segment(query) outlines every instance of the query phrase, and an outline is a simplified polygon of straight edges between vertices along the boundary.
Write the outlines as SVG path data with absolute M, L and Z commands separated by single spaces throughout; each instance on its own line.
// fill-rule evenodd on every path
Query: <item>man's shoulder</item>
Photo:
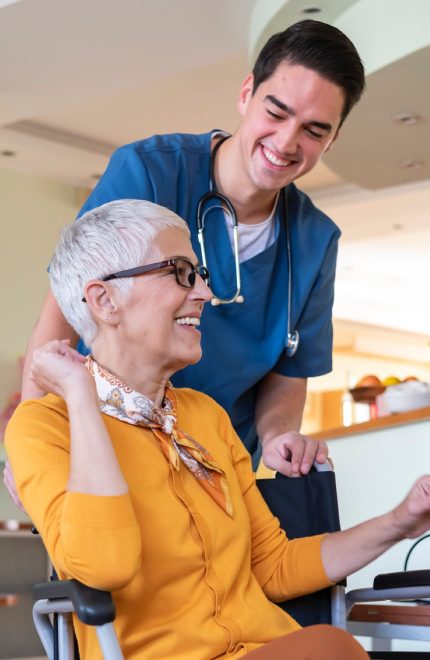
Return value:
M 166 153 L 173 153 L 184 152 L 200 154 L 206 154 L 210 153 L 210 147 L 211 133 L 197 134 L 175 133 L 169 134 L 156 134 L 152 136 L 129 143 L 117 149 L 116 153 L 133 152 L 137 154 Z
M 315 205 L 310 196 L 300 189 L 292 182 L 286 189 L 287 199 L 287 213 L 290 212 L 291 218 L 297 220 L 305 222 L 310 221 L 318 224 L 322 227 L 329 233 L 340 237 L 341 232 L 339 228 L 333 220 L 325 213 Z

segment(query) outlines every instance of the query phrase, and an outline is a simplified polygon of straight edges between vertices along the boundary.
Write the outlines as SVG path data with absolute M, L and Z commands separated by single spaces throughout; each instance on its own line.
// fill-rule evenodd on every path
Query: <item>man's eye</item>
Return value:
M 268 114 L 273 118 L 278 120 L 282 120 L 283 118 L 283 117 L 268 109 L 266 109 Z
M 324 137 L 324 135 L 313 130 L 309 128 L 307 129 L 306 129 L 309 135 L 313 137 L 313 138 L 320 139 Z

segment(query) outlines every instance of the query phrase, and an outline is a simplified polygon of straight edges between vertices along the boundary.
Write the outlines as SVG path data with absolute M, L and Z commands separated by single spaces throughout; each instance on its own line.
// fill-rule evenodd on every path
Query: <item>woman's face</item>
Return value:
M 193 288 L 186 288 L 178 284 L 172 266 L 163 270 L 136 276 L 134 284 L 128 297 L 120 304 L 121 334 L 121 344 L 131 350 L 139 359 L 172 373 L 188 365 L 198 362 L 201 357 L 200 332 L 198 327 L 204 304 L 212 298 L 212 293 L 199 275 Z M 169 228 L 161 233 L 154 242 L 145 263 L 151 264 L 178 256 L 186 258 L 195 266 L 198 261 L 189 240 L 183 232 L 177 229 Z

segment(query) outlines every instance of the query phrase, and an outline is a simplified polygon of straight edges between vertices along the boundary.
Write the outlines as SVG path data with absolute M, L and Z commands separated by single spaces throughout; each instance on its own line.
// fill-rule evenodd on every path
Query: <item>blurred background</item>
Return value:
M 269 35 L 307 17 L 335 24 L 355 42 L 367 70 L 367 92 L 342 129 L 340 139 L 315 170 L 297 183 L 342 228 L 334 310 L 334 371 L 330 374 L 310 381 L 303 429 L 314 432 L 369 418 L 371 405 L 352 402 L 349 389 L 356 390 L 366 375 L 391 385 L 410 377 L 430 382 L 430 305 L 427 285 L 430 281 L 430 1 L 421 0 L 128 0 L 0 0 L 0 263 L 2 287 L 2 321 L 0 327 L 0 431 L 19 399 L 21 359 L 48 288 L 47 265 L 62 226 L 72 220 L 105 168 L 112 151 L 121 144 L 162 132 L 206 132 L 214 128 L 234 131 L 240 119 L 235 107 L 240 84 L 252 66 L 255 54 Z M 1 553 L 0 574 L 0 601 L 26 593 L 38 574 L 47 572 L 44 552 L 32 550 L 32 578 L 25 574 L 32 537 L 16 529 L 16 518 L 25 521 L 2 492 L 0 500 Z M 36 655 L 38 646 L 24 621 L 30 607 L 23 597 L 0 610 L 0 658 Z M 362 437 L 363 443 L 345 444 L 345 463 L 335 441 L 330 450 L 340 468 L 340 487 L 356 506 L 351 470 L 373 436 Z M 382 454 L 404 455 L 404 431 L 395 446 L 393 434 L 373 445 Z M 396 499 L 403 466 L 386 475 L 393 480 L 388 492 Z M 428 444 L 428 419 L 425 427 L 414 426 L 419 442 Z M 380 462 L 370 461 L 375 488 L 378 492 Z M 375 504 L 375 490 L 370 491 L 365 513 Z M 347 524 L 355 522 L 356 508 L 350 520 L 343 509 Z M 410 470 L 422 469 L 415 461 Z

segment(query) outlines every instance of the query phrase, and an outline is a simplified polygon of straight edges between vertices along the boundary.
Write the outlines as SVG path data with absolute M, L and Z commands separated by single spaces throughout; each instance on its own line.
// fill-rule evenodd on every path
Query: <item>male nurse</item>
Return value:
M 337 139 L 342 123 L 363 92 L 365 83 L 363 65 L 353 44 L 339 29 L 319 21 L 304 20 L 271 37 L 258 56 L 253 70 L 242 83 L 237 106 L 242 119 L 236 131 L 230 136 L 218 129 L 202 135 L 186 134 L 156 135 L 119 148 L 113 155 L 104 174 L 80 213 L 116 199 L 127 198 L 147 199 L 172 209 L 189 223 L 194 251 L 202 259 L 196 228 L 196 213 L 200 198 L 212 187 L 227 197 L 236 211 L 239 229 L 239 254 L 243 302 L 206 307 L 202 320 L 203 357 L 200 363 L 177 374 L 174 384 L 207 392 L 227 410 L 241 439 L 253 457 L 254 468 L 262 454 L 264 465 L 288 475 L 306 474 L 314 460 L 324 462 L 328 448 L 300 434 L 308 378 L 330 372 L 332 361 L 332 311 L 337 244 L 340 231 L 293 182 L 312 170 Z M 231 219 L 225 209 L 212 209 L 206 215 L 205 245 L 213 290 L 219 297 L 229 297 L 235 288 Z M 41 396 L 28 375 L 33 350 L 54 338 L 69 338 L 74 346 L 78 340 L 63 317 L 53 297 L 49 294 L 28 346 L 23 391 L 24 398 Z M 296 353 L 290 357 L 286 349 L 287 329 L 298 332 L 300 339 Z

